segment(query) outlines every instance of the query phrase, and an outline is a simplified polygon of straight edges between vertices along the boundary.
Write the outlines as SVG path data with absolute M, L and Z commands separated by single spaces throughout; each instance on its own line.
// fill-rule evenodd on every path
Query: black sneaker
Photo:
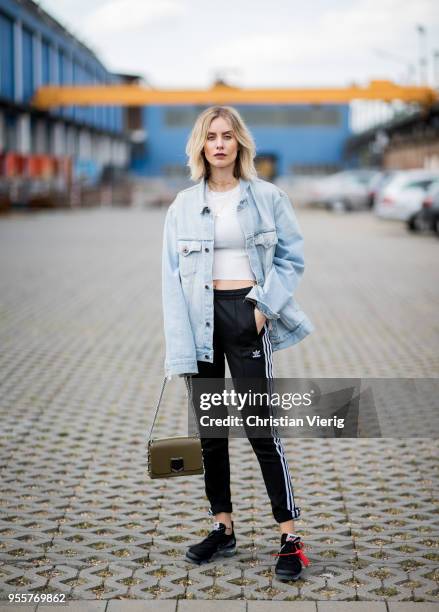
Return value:
M 233 556 L 236 552 L 236 540 L 233 528 L 233 520 L 232 523 L 232 532 L 229 536 L 225 533 L 226 527 L 223 523 L 217 522 L 214 524 L 214 528 L 204 540 L 197 544 L 190 546 L 186 553 L 186 559 L 193 563 L 200 564 L 209 562 L 214 556 L 221 555 L 225 557 Z
M 297 580 L 300 576 L 302 569 L 302 562 L 306 567 L 310 563 L 308 559 L 302 551 L 303 545 L 300 537 L 293 534 L 287 534 L 285 533 L 281 535 L 281 550 L 273 556 L 279 556 L 275 569 L 275 573 L 278 579 L 283 580 Z

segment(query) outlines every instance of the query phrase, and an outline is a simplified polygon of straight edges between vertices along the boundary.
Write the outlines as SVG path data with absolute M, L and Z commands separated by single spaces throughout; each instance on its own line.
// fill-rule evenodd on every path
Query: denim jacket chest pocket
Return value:
M 265 230 L 255 233 L 254 238 L 254 243 L 264 271 L 264 277 L 272 264 L 277 242 L 278 242 L 278 237 L 275 229 L 271 230 Z
M 202 244 L 202 240 L 182 239 L 177 240 L 177 249 L 179 256 L 179 262 L 180 276 L 183 278 L 189 278 L 195 273 L 201 252 Z

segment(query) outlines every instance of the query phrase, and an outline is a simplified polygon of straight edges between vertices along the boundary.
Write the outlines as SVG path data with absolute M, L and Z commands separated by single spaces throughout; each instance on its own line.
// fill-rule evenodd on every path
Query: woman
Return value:
M 272 379 L 272 352 L 299 342 L 313 330 L 313 326 L 292 296 L 303 271 L 302 235 L 287 195 L 273 184 L 257 178 L 254 165 L 255 147 L 251 134 L 237 111 L 229 106 L 214 106 L 203 111 L 196 120 L 186 147 L 191 176 L 198 184 L 179 193 L 167 212 L 164 230 L 162 266 L 163 309 L 166 346 L 165 370 L 169 379 L 174 374 L 185 377 L 188 387 L 193 377 L 224 379 L 226 356 L 233 380 L 256 379 L 269 390 Z M 275 520 L 280 525 L 281 545 L 275 570 L 279 579 L 296 580 L 307 561 L 301 550 L 303 545 L 294 528 L 294 520 L 300 516 L 300 509 L 295 503 L 292 484 L 282 443 L 273 429 L 269 437 L 249 438 L 260 465 Z M 214 528 L 204 540 L 188 549 L 186 559 L 203 564 L 219 554 L 230 557 L 236 550 L 230 486 L 228 437 L 214 438 L 201 437 L 207 497 L 210 503 L 209 514 L 215 517 Z

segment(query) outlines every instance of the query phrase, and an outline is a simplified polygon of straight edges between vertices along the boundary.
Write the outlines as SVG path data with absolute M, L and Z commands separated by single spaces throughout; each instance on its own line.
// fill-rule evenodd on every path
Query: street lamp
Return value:
M 416 26 L 419 36 L 419 85 L 426 85 L 428 81 L 427 66 L 426 38 L 426 31 L 424 26 L 420 24 Z

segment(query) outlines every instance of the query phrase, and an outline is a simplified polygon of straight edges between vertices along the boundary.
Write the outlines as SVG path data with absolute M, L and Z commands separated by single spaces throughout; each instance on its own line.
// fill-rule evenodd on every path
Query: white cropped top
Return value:
M 250 267 L 249 259 L 245 249 L 245 237 L 241 229 L 238 219 L 237 206 L 240 200 L 240 185 L 238 184 L 234 189 L 223 192 L 214 192 L 207 188 L 206 192 L 207 202 L 211 206 L 214 216 L 214 239 L 213 280 L 219 279 L 242 280 L 256 280 Z

